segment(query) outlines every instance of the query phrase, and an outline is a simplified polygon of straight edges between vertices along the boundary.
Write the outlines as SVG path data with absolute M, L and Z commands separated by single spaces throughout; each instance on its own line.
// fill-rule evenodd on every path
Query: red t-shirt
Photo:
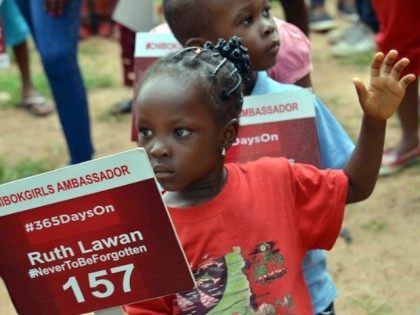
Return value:
M 262 314 L 312 314 L 312 307 L 301 269 L 303 257 L 309 249 L 330 249 L 338 236 L 341 226 L 347 193 L 348 179 L 342 171 L 336 170 L 321 171 L 309 165 L 289 164 L 287 160 L 282 158 L 263 158 L 246 164 L 227 164 L 228 178 L 224 188 L 215 198 L 204 204 L 189 208 L 169 208 L 170 213 L 197 283 L 197 289 L 174 296 L 136 304 L 125 307 L 129 314 L 250 314 L 258 311 Z

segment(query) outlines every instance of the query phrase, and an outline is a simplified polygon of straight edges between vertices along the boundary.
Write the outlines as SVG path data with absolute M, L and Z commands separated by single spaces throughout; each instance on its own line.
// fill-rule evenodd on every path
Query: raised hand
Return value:
M 399 79 L 401 73 L 410 62 L 408 58 L 403 58 L 396 62 L 398 54 L 397 50 L 390 50 L 386 56 L 380 52 L 375 54 L 371 67 L 371 71 L 370 84 L 367 89 L 361 80 L 357 78 L 353 79 L 357 92 L 361 106 L 366 116 L 375 120 L 384 121 L 391 117 L 401 103 L 408 85 L 415 80 L 415 75 L 409 74 Z

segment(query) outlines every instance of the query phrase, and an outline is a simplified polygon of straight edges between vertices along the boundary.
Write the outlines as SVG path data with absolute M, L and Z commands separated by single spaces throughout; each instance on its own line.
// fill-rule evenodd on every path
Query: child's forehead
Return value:
M 264 3 L 268 0 L 206 0 L 208 1 L 207 5 L 209 10 L 213 13 L 218 15 L 222 15 L 226 16 L 248 11 L 252 9 L 262 3 Z
M 175 94 L 181 94 L 190 89 L 192 85 L 191 81 L 192 77 L 177 75 L 165 72 L 158 72 L 153 76 L 147 79 L 140 87 L 139 96 L 150 95 L 156 94 L 165 97 L 171 97 Z
M 192 99 L 196 101 L 201 100 L 207 89 L 208 83 L 204 81 L 204 79 L 192 72 L 184 73 L 172 73 L 160 72 L 145 81 L 140 88 L 137 99 L 140 103 L 145 100 L 164 103 L 166 102 L 170 103 L 178 100 L 186 103 Z
M 265 7 L 268 0 L 207 0 L 207 12 L 203 13 L 208 17 L 207 29 L 209 37 L 227 36 L 226 32 L 229 32 L 232 27 L 236 27 L 237 23 L 246 15 L 253 14 L 258 11 L 263 7 Z M 213 38 L 214 41 L 217 38 Z
M 164 68 L 157 72 L 143 84 L 158 86 L 158 88 L 165 85 L 168 90 L 189 90 L 202 85 L 208 80 L 204 80 L 203 76 L 203 72 L 201 68 L 194 69 L 190 69 L 184 66 L 177 64 L 179 65 L 167 65 L 173 69 L 168 70 Z M 187 56 L 183 59 L 193 58 L 193 56 Z M 165 92 L 166 90 L 161 90 L 161 92 Z
M 145 85 L 143 90 L 140 93 L 136 103 L 137 109 L 138 119 L 145 120 L 156 119 L 159 121 L 165 119 L 168 121 L 169 117 L 172 117 L 171 122 L 177 121 L 181 117 L 191 116 L 192 117 L 211 116 L 212 113 L 208 107 L 207 100 L 191 85 L 182 84 L 180 81 L 156 80 Z

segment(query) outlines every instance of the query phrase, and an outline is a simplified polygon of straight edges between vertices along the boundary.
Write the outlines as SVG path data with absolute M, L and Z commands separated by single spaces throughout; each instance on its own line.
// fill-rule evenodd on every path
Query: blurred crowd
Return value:
M 121 61 L 123 68 L 122 83 L 130 89 L 133 85 L 135 31 L 112 20 L 113 11 L 120 0 L 35 0 L 30 2 L 22 0 L 3 0 L 1 9 L 6 31 L 6 43 L 12 48 L 21 74 L 22 94 L 20 106 L 36 116 L 45 116 L 54 112 L 54 104 L 48 100 L 37 90 L 32 82 L 27 42 L 30 31 L 35 34 L 34 40 L 38 50 L 53 93 L 55 106 L 58 112 L 69 149 L 71 163 L 80 162 L 91 158 L 94 151 L 91 141 L 85 141 L 81 156 L 79 154 L 81 143 L 73 134 L 81 136 L 80 131 L 73 130 L 72 123 L 77 116 L 73 108 L 69 109 L 65 100 L 76 99 L 74 95 L 65 98 L 67 86 L 61 86 L 59 82 L 65 71 L 76 73 L 72 77 L 80 77 L 77 61 L 77 41 L 92 36 L 101 36 L 118 40 L 121 47 Z M 274 3 L 279 2 L 283 8 L 285 21 L 297 26 L 310 40 L 310 32 L 318 32 L 324 34 L 330 46 L 331 56 L 338 58 L 347 58 L 360 54 L 396 48 L 403 54 L 411 59 L 410 71 L 417 73 L 418 65 L 419 39 L 414 30 L 418 22 L 411 12 L 418 12 L 419 2 L 412 1 L 404 6 L 396 1 L 382 2 L 378 0 L 337 0 L 332 7 L 332 1 L 318 0 L 302 0 L 291 2 L 284 0 L 270 0 Z M 401 141 L 392 148 L 385 152 L 383 174 L 387 175 L 408 165 L 420 157 L 420 147 L 418 133 L 418 87 L 417 80 L 410 87 L 399 112 L 402 129 Z M 89 113 L 83 83 L 78 79 L 73 90 L 79 91 L 77 103 L 81 104 L 79 111 L 85 126 L 83 138 L 90 140 Z M 115 115 L 131 113 L 131 96 L 111 106 L 110 112 Z M 70 67 L 60 69 L 55 66 L 57 58 L 68 58 Z M 154 14 L 162 15 L 160 0 L 150 0 L 154 6 Z M 60 44 L 60 55 L 48 45 L 52 38 Z M 71 28 L 71 37 L 64 37 L 60 35 L 67 28 Z M 62 16 L 71 17 L 71 22 L 63 22 Z M 38 17 L 45 17 L 44 24 Z M 68 38 L 66 42 L 59 39 Z

